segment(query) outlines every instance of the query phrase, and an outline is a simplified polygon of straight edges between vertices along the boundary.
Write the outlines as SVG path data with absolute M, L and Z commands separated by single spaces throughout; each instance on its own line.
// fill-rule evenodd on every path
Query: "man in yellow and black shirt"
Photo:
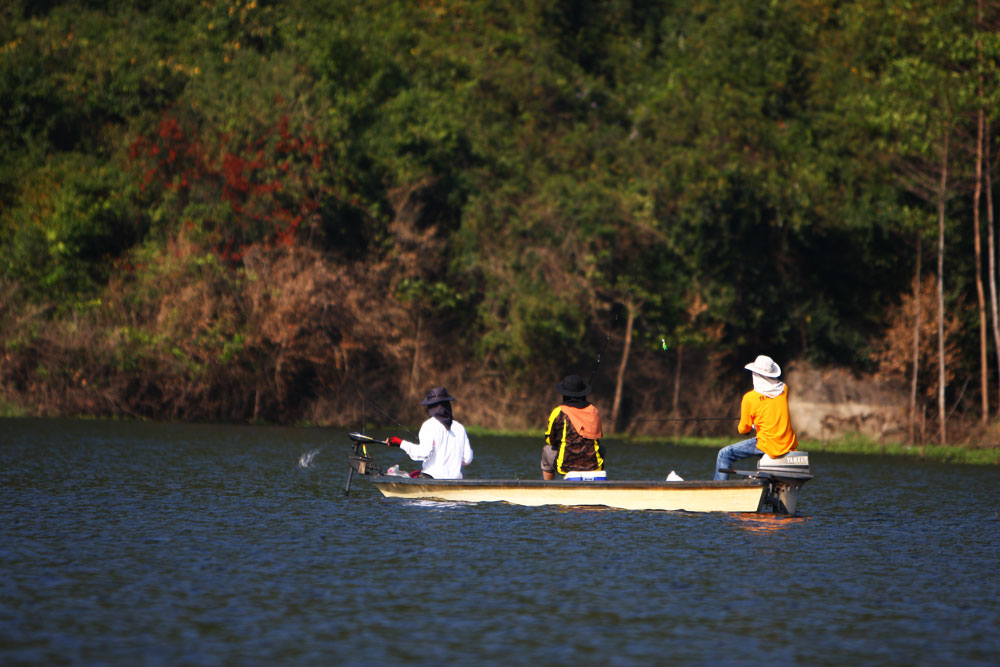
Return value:
M 601 420 L 597 408 L 585 398 L 593 389 L 577 375 L 568 375 L 555 387 L 563 399 L 561 404 L 552 410 L 549 416 L 541 462 L 542 476 L 546 481 L 554 479 L 556 473 L 563 474 L 573 471 L 604 471 L 604 451 L 599 441 L 603 435 Z

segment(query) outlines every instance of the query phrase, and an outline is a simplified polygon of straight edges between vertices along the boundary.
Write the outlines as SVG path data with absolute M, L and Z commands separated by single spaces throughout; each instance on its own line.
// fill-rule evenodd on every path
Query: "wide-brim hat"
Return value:
M 556 385 L 556 389 L 561 395 L 571 397 L 580 397 L 588 395 L 592 390 L 591 386 L 585 383 L 579 375 L 567 375 L 561 382 Z
M 745 365 L 745 369 L 749 370 L 754 373 L 767 377 L 775 378 L 781 376 L 781 368 L 768 356 L 764 355 L 760 355 L 751 363 Z
M 455 401 L 454 397 L 450 396 L 446 388 L 442 386 L 443 387 L 435 387 L 429 390 L 420 405 L 427 406 L 444 402 Z

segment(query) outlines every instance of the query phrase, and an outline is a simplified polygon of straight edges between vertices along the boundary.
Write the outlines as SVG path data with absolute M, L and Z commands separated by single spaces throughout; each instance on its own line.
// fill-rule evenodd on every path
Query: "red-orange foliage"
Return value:
M 333 187 L 324 175 L 324 169 L 329 168 L 328 147 L 307 129 L 297 133 L 290 132 L 288 116 L 283 116 L 274 125 L 237 137 L 217 132 L 202 131 L 177 116 L 168 114 L 162 117 L 155 131 L 138 136 L 130 146 L 129 157 L 140 178 L 139 189 L 152 199 L 151 205 L 166 207 L 167 218 L 192 220 L 206 235 L 204 241 L 225 262 L 238 262 L 248 244 L 260 243 L 271 246 L 289 246 L 294 244 L 307 220 L 316 214 L 324 198 L 333 193 Z

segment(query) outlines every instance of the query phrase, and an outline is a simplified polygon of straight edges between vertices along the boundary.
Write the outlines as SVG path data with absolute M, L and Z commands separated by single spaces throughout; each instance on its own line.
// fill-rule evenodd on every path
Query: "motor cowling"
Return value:
M 757 466 L 758 472 L 768 473 L 770 477 L 782 477 L 792 479 L 813 479 L 809 462 L 809 456 L 808 452 L 791 451 L 781 456 L 772 458 L 765 453 L 759 460 Z

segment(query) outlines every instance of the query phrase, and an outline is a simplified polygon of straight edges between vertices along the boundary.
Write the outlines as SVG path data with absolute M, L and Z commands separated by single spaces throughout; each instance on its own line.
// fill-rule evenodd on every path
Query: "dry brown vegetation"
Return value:
M 398 215 L 392 227 L 397 242 L 381 263 L 349 263 L 306 247 L 250 247 L 237 266 L 225 266 L 182 236 L 170 242 L 168 253 L 151 254 L 141 271 L 119 273 L 92 307 L 59 314 L 46 307 L 15 308 L 17 285 L 0 285 L 3 357 L 0 361 L 0 381 L 5 399 L 40 415 L 88 415 L 173 420 L 214 420 L 354 426 L 417 424 L 424 416 L 418 401 L 429 386 L 446 385 L 459 399 L 455 415 L 469 426 L 512 431 L 537 430 L 558 397 L 553 387 L 563 373 L 576 372 L 589 379 L 597 355 L 574 368 L 541 370 L 538 377 L 515 381 L 492 364 L 475 359 L 463 342 L 467 332 L 451 328 L 448 313 L 425 309 L 426 302 L 398 299 L 399 282 L 439 270 L 443 247 L 433 227 L 421 228 L 417 216 Z M 614 329 L 595 378 L 592 398 L 605 415 L 607 432 L 650 436 L 733 435 L 739 396 L 749 388 L 742 368 L 729 369 L 704 346 L 666 352 L 633 344 L 618 424 L 609 423 L 615 374 L 623 347 L 623 331 Z M 911 360 L 913 301 L 908 294 L 891 314 L 893 325 L 876 349 L 880 372 L 872 379 L 904 386 Z M 922 288 L 921 368 L 930 368 L 934 358 L 933 281 Z M 956 441 L 984 441 L 993 436 L 955 423 Z M 795 387 L 806 396 L 810 387 Z
M 914 324 L 917 313 L 917 305 L 912 290 L 901 295 L 900 303 L 889 310 L 888 326 L 873 348 L 873 359 L 877 365 L 876 379 L 908 383 L 911 377 L 913 365 Z M 919 313 L 920 326 L 919 331 L 918 363 L 921 371 L 931 377 L 935 377 L 937 362 L 936 280 L 932 275 L 923 279 L 920 290 Z M 945 322 L 945 340 L 946 382 L 951 383 L 955 378 L 955 369 L 960 367 L 961 351 L 956 343 L 963 324 L 955 312 Z M 936 382 L 930 381 L 921 384 L 927 398 L 933 398 L 937 390 Z
M 515 386 L 499 371 L 473 359 L 455 356 L 463 336 L 422 311 L 419 303 L 403 303 L 395 297 L 394 286 L 407 275 L 399 266 L 434 268 L 435 233 L 397 222 L 395 232 L 403 241 L 383 264 L 342 263 L 309 248 L 250 247 L 238 267 L 226 267 L 181 237 L 169 243 L 169 253 L 152 254 L 142 271 L 118 274 L 94 306 L 64 315 L 12 308 L 16 285 L 6 284 L 1 292 L 4 356 L 0 365 L 0 382 L 6 398 L 40 415 L 87 415 L 176 420 L 208 420 L 355 425 L 364 417 L 370 423 L 416 423 L 424 416 L 418 401 L 429 386 L 445 384 L 461 399 L 455 413 L 468 424 L 491 429 L 536 430 L 558 397 L 552 389 L 560 374 L 551 370 L 533 382 Z M 641 349 L 632 356 L 619 430 L 641 435 L 717 431 L 720 423 L 661 422 L 668 417 L 729 415 L 742 387 L 716 387 L 711 359 L 687 360 L 678 416 L 673 413 L 672 355 Z M 612 376 L 621 348 L 620 331 L 613 336 L 595 380 L 594 401 L 608 414 L 613 389 Z M 585 360 L 586 368 L 564 369 L 588 377 L 594 360 Z

